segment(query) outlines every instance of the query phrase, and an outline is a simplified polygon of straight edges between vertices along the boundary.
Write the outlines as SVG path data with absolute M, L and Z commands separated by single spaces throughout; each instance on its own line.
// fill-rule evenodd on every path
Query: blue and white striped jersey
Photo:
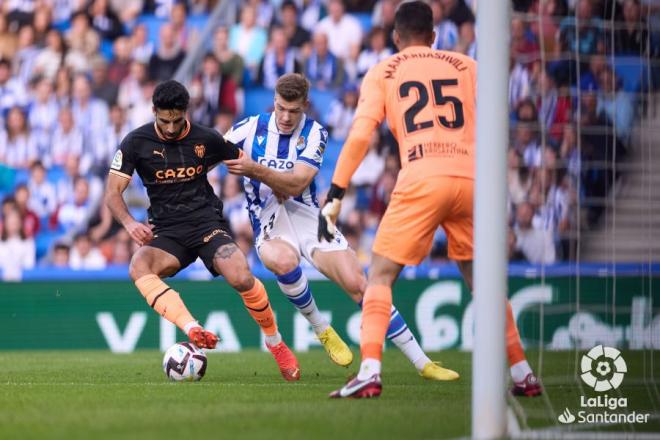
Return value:
M 225 135 L 225 139 L 237 145 L 256 162 L 282 172 L 292 171 L 295 164 L 300 163 L 318 170 L 321 166 L 328 136 L 327 130 L 319 123 L 304 115 L 296 129 L 290 134 L 281 134 L 277 128 L 274 113 L 265 113 L 249 117 L 237 123 Z M 270 187 L 256 180 L 244 177 L 244 184 L 248 206 L 253 227 L 259 222 L 259 215 L 272 195 L 272 191 Z M 318 207 L 316 181 L 312 180 L 311 184 L 297 197 L 293 199 L 297 202 L 309 206 Z

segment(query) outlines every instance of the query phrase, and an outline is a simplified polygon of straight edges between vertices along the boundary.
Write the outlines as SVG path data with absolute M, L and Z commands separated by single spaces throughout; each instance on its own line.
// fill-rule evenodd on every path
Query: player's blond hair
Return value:
M 275 92 L 285 100 L 288 101 L 297 101 L 302 99 L 305 103 L 308 99 L 309 87 L 310 87 L 309 82 L 302 74 L 294 73 L 289 73 L 280 77 L 277 82 L 275 88 Z

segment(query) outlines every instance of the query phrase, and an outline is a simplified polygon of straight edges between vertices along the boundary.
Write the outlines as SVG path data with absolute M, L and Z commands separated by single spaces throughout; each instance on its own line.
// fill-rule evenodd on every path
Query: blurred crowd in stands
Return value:
M 329 128 L 332 140 L 326 167 L 332 167 L 350 127 L 359 96 L 359 82 L 369 68 L 397 51 L 392 42 L 393 17 L 400 0 L 230 0 L 230 10 L 208 40 L 200 41 L 201 31 L 218 0 L 3 0 L 0 7 L 0 263 L 5 279 L 18 279 L 22 270 L 41 266 L 91 270 L 128 262 L 137 247 L 101 203 L 108 166 L 120 140 L 131 130 L 152 120 L 151 96 L 156 83 L 174 76 L 188 52 L 201 43 L 205 52 L 188 84 L 191 97 L 190 119 L 225 132 L 260 98 L 263 112 L 272 107 L 272 90 L 279 75 L 291 72 L 305 73 L 315 91 L 334 98 L 329 105 L 313 105 L 309 112 Z M 659 5 L 651 0 L 513 0 L 509 93 L 511 144 L 508 152 L 511 259 L 547 264 L 573 258 L 578 229 L 598 227 L 612 183 L 621 175 L 616 165 L 622 163 L 630 149 L 635 124 L 645 113 L 643 94 L 652 91 L 653 79 L 658 77 Z M 385 126 L 374 134 L 366 159 L 353 178 L 341 219 L 344 234 L 365 264 L 369 258 L 371 243 L 396 181 L 399 164 L 397 144 Z M 471 0 L 429 0 L 434 16 L 436 35 L 433 48 L 457 51 L 476 58 L 475 6 Z M 209 178 L 224 204 L 239 245 L 256 264 L 240 179 L 225 174 L 220 166 Z M 147 198 L 139 178 L 134 177 L 125 196 L 134 217 L 146 221 Z M 430 260 L 446 260 L 446 238 L 440 228 Z

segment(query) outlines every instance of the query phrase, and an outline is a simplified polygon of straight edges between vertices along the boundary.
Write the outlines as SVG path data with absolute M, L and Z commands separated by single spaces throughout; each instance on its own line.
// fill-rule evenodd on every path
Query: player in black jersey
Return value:
M 213 276 L 223 275 L 228 283 L 239 292 L 247 309 L 265 334 L 266 344 L 274 356 L 283 377 L 287 380 L 298 380 L 300 372 L 296 358 L 282 340 L 264 286 L 250 271 L 245 257 L 234 242 L 228 222 L 222 217 L 222 203 L 215 195 L 207 179 L 207 172 L 221 161 L 238 158 L 242 152 L 214 130 L 188 122 L 186 116 L 190 96 L 184 86 L 175 81 L 167 81 L 157 85 L 152 99 L 155 122 L 146 124 L 130 132 L 123 140 L 112 161 L 107 184 L 105 202 L 116 219 L 121 222 L 132 238 L 141 246 L 130 261 L 129 274 L 150 306 L 185 332 L 193 343 L 202 348 L 214 348 L 218 341 L 217 335 L 203 329 L 186 308 L 178 293 L 160 279 L 173 275 L 190 264 L 199 256 Z M 134 171 L 138 173 L 147 190 L 150 202 L 148 226 L 135 220 L 130 214 L 122 197 Z

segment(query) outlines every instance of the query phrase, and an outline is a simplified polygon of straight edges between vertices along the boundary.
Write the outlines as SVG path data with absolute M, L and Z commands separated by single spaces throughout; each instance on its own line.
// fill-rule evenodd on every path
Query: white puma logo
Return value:
M 165 148 L 163 148 L 162 151 L 154 150 L 153 149 L 153 153 L 154 155 L 158 155 L 161 156 L 164 160 L 165 156 L 164 158 L 165 151 Z

